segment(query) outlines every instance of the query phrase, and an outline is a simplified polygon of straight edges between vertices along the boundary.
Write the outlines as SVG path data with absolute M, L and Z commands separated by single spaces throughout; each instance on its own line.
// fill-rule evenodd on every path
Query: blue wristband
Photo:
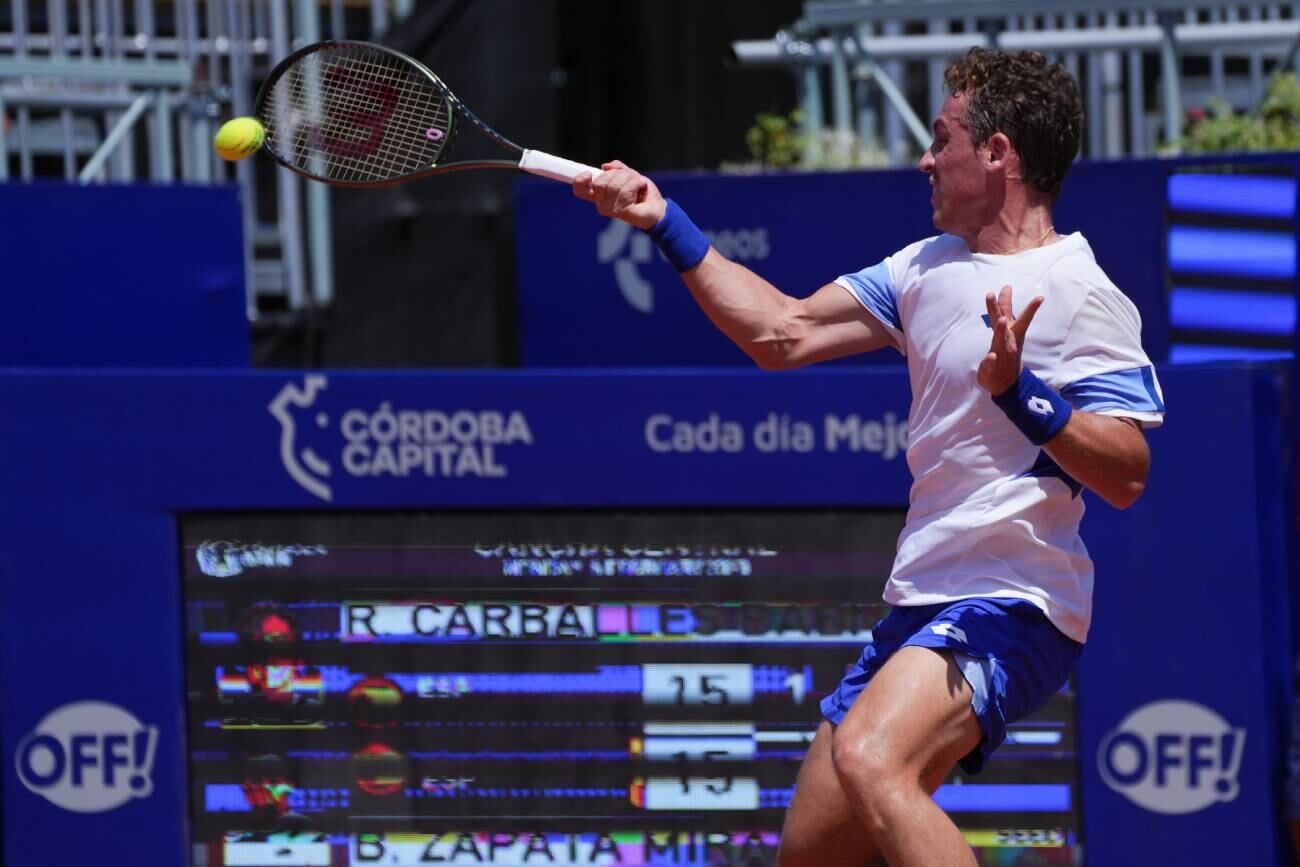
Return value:
M 1017 382 L 1003 393 L 993 396 L 993 401 L 1034 445 L 1044 445 L 1063 428 L 1070 418 L 1073 408 L 1059 393 L 1044 382 L 1025 366 Z
M 668 199 L 664 217 L 647 233 L 679 273 L 692 269 L 702 261 L 711 245 L 708 239 L 673 200 Z

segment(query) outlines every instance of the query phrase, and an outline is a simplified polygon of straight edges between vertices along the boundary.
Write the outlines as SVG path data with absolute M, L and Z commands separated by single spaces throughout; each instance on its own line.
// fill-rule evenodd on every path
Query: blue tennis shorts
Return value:
M 958 763 L 967 773 L 977 774 L 993 751 L 1006 739 L 1006 726 L 1037 710 L 1065 685 L 1084 647 L 1061 633 L 1035 605 L 1023 600 L 974 598 L 926 606 L 897 606 L 872 629 L 872 640 L 835 690 L 820 702 L 824 718 L 838 726 L 859 694 L 895 651 L 907 645 L 950 650 L 973 690 L 972 706 L 985 737 L 979 746 Z

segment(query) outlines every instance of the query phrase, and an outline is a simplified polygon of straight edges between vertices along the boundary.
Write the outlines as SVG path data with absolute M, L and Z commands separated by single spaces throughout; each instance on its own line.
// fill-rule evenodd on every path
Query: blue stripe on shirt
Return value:
M 854 274 L 843 275 L 842 279 L 849 283 L 855 296 L 878 318 L 901 332 L 903 328 L 897 306 L 897 298 L 890 271 L 886 262 L 881 262 Z
M 1123 409 L 1138 412 L 1164 412 L 1165 408 L 1155 384 L 1154 373 L 1150 365 L 1086 377 L 1072 383 L 1062 391 L 1063 396 L 1077 409 L 1084 411 L 1096 411 L 1106 409 Z
M 1071 492 L 1072 498 L 1078 497 L 1082 490 L 1082 484 L 1068 474 L 1044 451 L 1040 451 L 1034 464 L 1028 471 L 1020 474 L 1018 478 L 1028 477 L 1049 478 L 1056 478 L 1065 483 Z

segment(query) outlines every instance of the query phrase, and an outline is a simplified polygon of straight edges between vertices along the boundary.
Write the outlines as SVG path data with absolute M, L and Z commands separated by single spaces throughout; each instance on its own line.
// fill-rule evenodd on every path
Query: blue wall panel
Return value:
M 718 334 L 667 263 L 642 232 L 602 217 L 560 184 L 521 181 L 515 186 L 522 357 L 526 366 L 750 364 L 744 354 Z M 663 192 L 677 201 L 723 253 L 748 266 L 791 295 L 803 297 L 842 274 L 857 271 L 932 232 L 926 178 L 919 172 L 882 171 L 744 176 L 673 174 L 658 179 Z M 858 357 L 854 363 L 901 363 L 901 356 L 891 352 Z
M 5 269 L 0 291 L 0 309 L 9 326 L 0 347 L 0 365 L 43 366 L 247 366 L 251 353 L 246 303 L 241 211 L 236 187 L 158 186 L 77 186 L 52 183 L 0 184 L 0 259 Z
M 902 456 L 882 449 L 878 436 L 828 442 L 826 417 L 894 435 L 909 400 L 903 371 L 840 368 L 777 375 L 754 372 L 402 374 L 0 372 L 0 691 L 5 853 L 10 864 L 186 864 L 179 569 L 174 513 L 194 509 L 356 508 L 494 506 L 898 506 L 906 501 L 908 478 Z M 1093 504 L 1083 531 L 1098 564 L 1097 619 L 1080 675 L 1083 806 L 1090 865 L 1281 863 L 1276 795 L 1282 761 L 1287 631 L 1278 374 L 1272 368 L 1162 370 L 1172 422 L 1150 436 L 1156 458 L 1149 492 L 1134 509 L 1121 514 Z M 70 813 L 23 785 L 14 761 L 45 714 L 69 702 L 94 700 L 116 704 L 158 735 L 149 792 L 105 813 Z M 495 448 L 495 477 L 372 474 L 345 451 L 375 414 L 459 410 L 519 412 L 530 436 Z M 811 424 L 817 444 L 811 450 L 661 451 L 655 415 L 699 424 L 714 414 L 751 430 L 774 413 Z M 1108 783 L 1097 756 L 1119 743 L 1118 769 L 1132 784 Z M 289 467 L 308 450 L 330 469 L 294 479 Z M 1199 711 L 1150 721 L 1150 709 L 1170 700 Z M 1161 760 L 1138 772 L 1130 765 L 1142 737 Z M 1223 724 L 1221 752 L 1208 751 L 1206 716 Z M 1167 812 L 1179 798 L 1205 801 L 1188 813 Z M 1223 756 L 1212 772 L 1199 764 Z
M 749 360 L 708 323 L 671 267 L 639 230 L 601 217 L 563 185 L 523 179 L 515 187 L 522 360 L 526 366 L 683 365 L 750 364 Z M 855 272 L 936 231 L 932 223 L 927 177 L 917 169 L 747 176 L 671 174 L 656 179 L 664 193 L 677 201 L 723 253 L 746 265 L 790 295 L 802 297 L 844 273 Z M 1164 192 L 1168 164 L 1162 161 L 1118 161 L 1075 165 L 1054 213 L 1058 232 L 1083 231 L 1107 275 L 1134 301 L 1144 321 L 1144 342 L 1153 360 L 1164 360 L 1169 349 L 1164 276 Z M 899 355 L 889 350 L 844 360 L 845 364 L 902 364 Z
M 1289 599 L 1282 471 L 1282 381 L 1268 373 L 1229 375 L 1222 368 L 1172 369 L 1160 373 L 1171 421 L 1148 436 L 1153 456 L 1148 492 L 1131 509 L 1119 513 L 1091 496 L 1083 534 L 1097 567 L 1094 628 L 1080 666 L 1082 767 L 1086 780 L 1084 811 L 1089 864 L 1109 865 L 1159 863 L 1155 853 L 1180 853 L 1170 864 L 1285 864 L 1275 795 L 1282 780 L 1282 734 L 1286 729 L 1289 668 Z M 1213 802 L 1208 809 L 1169 814 L 1153 812 L 1116 793 L 1103 775 L 1103 752 L 1127 715 L 1154 701 L 1177 699 L 1201 704 L 1243 733 L 1236 774 L 1221 778 L 1234 756 L 1220 743 L 1197 754 L 1214 767 L 1192 770 L 1187 737 L 1164 742 L 1168 764 L 1163 788 L 1150 767 L 1145 783 L 1152 797 L 1175 803 L 1180 793 Z M 1179 727 L 1157 728 L 1146 735 L 1178 735 Z M 1125 759 L 1125 749 L 1116 746 L 1115 761 Z M 1241 793 L 1226 801 L 1233 784 Z M 1189 773 L 1198 783 L 1188 792 Z

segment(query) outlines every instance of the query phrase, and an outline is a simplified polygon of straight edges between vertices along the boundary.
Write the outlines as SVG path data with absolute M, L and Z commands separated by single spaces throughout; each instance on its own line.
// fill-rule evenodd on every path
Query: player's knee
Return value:
M 859 819 L 873 840 L 888 835 L 900 812 L 908 809 L 909 796 L 917 787 L 916 774 L 898 759 L 898 750 L 892 747 L 882 733 L 864 732 L 848 737 L 837 737 L 832 750 L 832 761 L 843 788 L 852 791 Z
M 832 746 L 832 761 L 837 775 L 844 786 L 851 789 L 869 806 L 893 797 L 906 781 L 907 769 L 897 761 L 894 753 L 882 737 L 873 731 L 849 732 L 841 730 L 837 735 Z

